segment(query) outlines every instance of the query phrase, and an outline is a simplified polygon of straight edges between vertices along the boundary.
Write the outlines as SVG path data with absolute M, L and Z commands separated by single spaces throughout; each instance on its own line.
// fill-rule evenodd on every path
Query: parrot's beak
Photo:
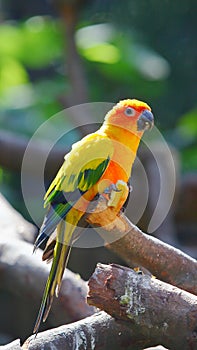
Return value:
M 143 111 L 139 117 L 137 123 L 137 130 L 140 131 L 144 131 L 152 128 L 154 124 L 154 117 L 152 113 L 148 110 L 147 109 Z

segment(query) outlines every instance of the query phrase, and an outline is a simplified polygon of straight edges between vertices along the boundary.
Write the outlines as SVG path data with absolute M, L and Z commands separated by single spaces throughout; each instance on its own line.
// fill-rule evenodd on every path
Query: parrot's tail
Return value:
M 72 244 L 72 240 L 73 232 L 76 227 L 62 220 L 57 227 L 57 237 L 53 255 L 53 260 L 50 272 L 45 288 L 40 308 L 34 328 L 33 333 L 37 334 L 38 332 L 41 321 L 45 322 L 49 313 L 51 306 L 53 301 L 54 295 L 58 296 L 64 271 L 65 268 L 68 262 Z
M 37 250 L 40 245 L 50 237 L 62 219 L 64 219 L 67 213 L 71 210 L 73 204 L 69 203 L 65 203 L 67 204 L 61 203 L 54 203 L 54 204 L 50 206 L 44 220 L 37 238 L 34 244 L 34 252 Z

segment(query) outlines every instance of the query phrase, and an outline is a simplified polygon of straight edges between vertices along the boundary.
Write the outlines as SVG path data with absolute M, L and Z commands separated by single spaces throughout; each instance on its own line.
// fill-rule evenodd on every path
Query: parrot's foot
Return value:
M 117 184 L 111 184 L 110 186 L 105 189 L 103 193 L 106 194 L 107 194 L 111 195 L 112 191 L 118 192 L 122 191 L 118 189 L 116 185 Z
M 110 197 L 107 204 L 108 206 L 109 207 L 115 207 L 118 213 L 121 209 L 127 198 L 129 191 L 129 189 L 128 184 L 121 180 L 118 180 L 116 184 L 112 184 L 110 187 L 110 188 L 105 189 L 108 191 L 111 188 Z

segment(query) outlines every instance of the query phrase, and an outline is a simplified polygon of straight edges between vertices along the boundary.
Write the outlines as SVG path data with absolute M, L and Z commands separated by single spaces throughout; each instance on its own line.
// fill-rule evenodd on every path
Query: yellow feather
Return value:
M 111 158 L 114 150 L 112 141 L 106 136 L 104 132 L 101 133 L 97 132 L 87 136 L 80 141 L 74 144 L 70 153 L 65 156 L 65 160 L 63 164 L 49 188 L 46 194 L 44 199 L 46 200 L 50 193 L 54 188 L 57 190 L 69 192 L 76 190 L 76 182 L 78 178 L 80 171 L 84 171 L 86 169 L 96 169 L 98 165 L 109 157 Z M 68 180 L 72 179 L 72 181 Z

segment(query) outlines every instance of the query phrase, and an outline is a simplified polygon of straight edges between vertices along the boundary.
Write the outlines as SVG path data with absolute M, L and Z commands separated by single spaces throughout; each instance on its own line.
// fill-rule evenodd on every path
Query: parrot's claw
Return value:
M 127 183 L 121 180 L 118 180 L 116 184 L 113 184 L 110 186 L 112 189 L 109 196 L 110 197 L 108 201 L 108 206 L 117 208 L 118 212 L 122 207 L 128 195 L 129 189 Z
M 118 192 L 122 191 L 121 190 L 117 188 L 116 184 L 111 184 L 110 186 L 105 189 L 103 193 L 105 194 L 109 194 L 109 196 L 112 192 L 113 191 Z

